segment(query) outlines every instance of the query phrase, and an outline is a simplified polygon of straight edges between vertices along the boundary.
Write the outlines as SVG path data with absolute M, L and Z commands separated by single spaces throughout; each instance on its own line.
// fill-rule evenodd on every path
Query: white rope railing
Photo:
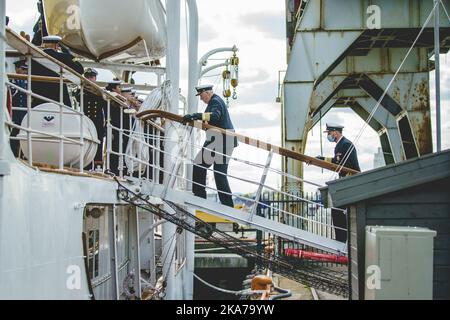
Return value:
M 186 177 L 180 175 L 173 171 L 161 167 L 157 167 L 153 164 L 141 160 L 134 156 L 126 154 L 123 156 L 128 157 L 132 160 L 140 163 L 150 168 L 156 168 L 160 172 L 167 174 L 171 177 L 168 181 L 170 181 L 174 178 L 178 179 L 204 187 L 209 190 L 232 196 L 238 199 L 248 201 L 257 206 L 259 205 L 266 208 L 269 208 L 277 212 L 281 213 L 294 220 L 296 219 L 310 223 L 320 225 L 324 227 L 333 228 L 339 230 L 346 230 L 346 229 L 333 226 L 327 223 L 316 221 L 310 218 L 300 216 L 280 208 L 275 208 L 261 201 L 255 201 L 255 199 L 222 191 L 207 185 L 200 184 Z M 294 195 L 276 189 L 264 184 L 264 188 L 277 192 L 279 192 L 285 196 L 325 209 L 325 208 L 322 204 Z M 146 146 L 155 150 L 169 157 L 175 161 L 186 160 L 186 157 L 175 154 L 170 154 L 167 152 L 146 142 L 141 142 Z M 255 185 L 259 185 L 259 182 L 252 181 L 250 180 L 216 171 L 211 168 L 204 168 L 207 170 L 214 173 L 224 175 L 231 178 L 251 183 Z M 341 212 L 346 213 L 346 210 L 339 208 L 331 208 Z M 111 153 L 120 156 L 120 153 L 112 151 Z
M 196 143 L 189 142 L 189 145 L 196 147 L 198 149 L 202 148 L 208 151 L 214 152 L 216 154 L 220 156 L 226 157 L 230 160 L 241 163 L 246 165 L 253 166 L 256 168 L 263 169 L 265 168 L 265 165 L 247 160 L 238 158 L 234 156 L 230 156 L 219 151 L 211 149 L 207 147 L 203 147 L 203 146 Z M 278 175 L 294 180 L 298 182 L 305 183 L 309 184 L 318 188 L 322 188 L 324 186 L 305 179 L 300 178 L 287 173 L 275 168 L 269 167 L 269 171 Z M 164 137 L 160 137 L 161 141 L 178 142 L 178 139 L 168 138 Z M 140 134 L 141 137 L 154 137 L 154 135 L 144 134 Z M 248 182 L 251 180 L 244 180 Z M 126 132 L 128 130 L 123 130 Z M 257 181 L 252 181 L 253 183 Z
M 286 192 L 280 191 L 274 188 L 264 184 L 264 187 L 268 189 L 276 192 L 280 192 L 281 194 L 295 198 L 295 199 L 319 206 L 325 208 L 323 205 L 305 198 L 300 197 L 290 194 Z M 260 182 L 247 179 L 229 174 L 226 174 L 222 172 L 215 171 L 211 168 L 205 168 L 207 171 L 222 175 L 251 184 L 258 186 L 260 185 Z M 145 142 L 142 142 L 142 144 L 166 155 L 176 160 L 189 160 L 184 157 L 182 157 L 172 154 L 167 153 L 163 150 Z M 226 157 L 230 160 L 235 160 L 240 161 L 240 159 L 233 157 L 227 155 L 206 147 L 203 149 L 215 152 L 219 155 Z M 260 168 L 264 168 L 265 166 L 249 162 L 252 165 L 256 165 Z M 165 139 L 174 142 L 179 142 L 179 139 Z M 332 208 L 338 210 L 345 211 L 339 208 Z M 124 157 L 128 157 L 131 155 L 125 154 Z M 275 171 L 281 174 L 285 174 L 283 172 Z M 193 163 L 192 158 L 189 163 Z M 199 145 L 193 144 L 197 147 Z M 138 158 L 133 157 L 134 160 Z M 192 144 L 188 142 L 188 145 Z M 140 161 L 144 164 L 145 162 Z M 201 184 L 195 183 L 199 185 Z

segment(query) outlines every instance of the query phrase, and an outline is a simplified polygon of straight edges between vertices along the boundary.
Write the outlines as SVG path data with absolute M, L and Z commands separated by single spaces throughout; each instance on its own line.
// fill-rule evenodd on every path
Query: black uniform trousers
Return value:
M 353 169 L 360 172 L 360 168 L 357 156 L 357 152 L 353 145 L 351 141 L 344 137 L 343 136 L 336 146 L 335 151 L 335 155 L 332 161 L 335 164 L 342 165 L 344 159 L 346 160 L 343 165 L 346 167 Z M 347 242 L 348 226 L 348 219 L 344 212 L 339 210 L 332 209 L 331 216 L 332 214 L 333 225 L 341 229 L 335 229 L 336 240 L 342 242 Z M 342 178 L 346 176 L 347 174 L 341 172 L 339 176 Z M 348 153 L 351 148 L 352 150 L 349 155 Z M 347 208 L 340 208 L 344 210 Z
M 94 159 L 95 165 L 103 163 L 103 139 L 106 132 L 105 127 L 106 101 L 102 100 L 104 99 L 86 90 L 84 93 L 83 104 L 84 114 L 92 121 L 95 126 L 97 134 L 98 140 L 101 142 L 97 149 L 97 152 Z M 77 101 L 81 104 L 81 93 L 78 89 L 75 93 L 75 97 Z M 90 167 L 89 165 L 85 169 L 89 171 Z
M 120 171 L 119 164 L 120 166 L 120 158 L 123 158 L 122 165 L 123 173 L 127 175 L 127 169 L 124 160 L 123 156 L 119 157 L 119 156 L 115 154 L 110 154 L 110 171 L 114 173 L 115 175 L 119 175 Z M 125 130 L 122 136 L 122 153 L 125 154 L 129 138 L 128 138 L 130 127 L 130 115 L 123 112 L 123 130 Z M 111 117 L 111 125 L 116 128 L 120 128 L 120 115 L 123 110 L 119 106 L 111 104 L 111 109 L 110 107 Z M 120 132 L 116 129 L 112 129 L 112 151 L 119 153 L 120 149 Z
M 345 213 L 343 211 L 335 209 L 332 209 L 331 212 L 332 219 L 334 227 L 335 235 L 335 239 L 340 242 L 347 242 L 347 234 L 348 230 L 347 221 L 347 217 Z
M 225 156 L 216 155 L 214 151 L 206 150 L 211 143 L 212 142 L 206 141 L 201 150 L 196 156 L 193 168 L 193 192 L 195 196 L 206 199 L 207 195 L 205 186 L 206 184 L 207 169 L 213 165 L 215 182 L 221 204 L 231 207 L 235 207 L 231 195 L 231 189 L 228 182 L 227 176 L 229 161 Z M 220 151 L 230 157 L 234 149 L 234 148 L 229 147 Z

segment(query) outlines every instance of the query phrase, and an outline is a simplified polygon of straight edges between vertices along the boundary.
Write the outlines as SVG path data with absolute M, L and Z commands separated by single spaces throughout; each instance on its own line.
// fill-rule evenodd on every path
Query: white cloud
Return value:
M 241 70 L 240 79 L 240 83 L 248 85 L 248 84 L 252 84 L 260 82 L 264 82 L 270 79 L 271 75 L 268 71 L 262 68 L 256 69 L 243 68 L 245 70 Z
M 24 31 L 30 34 L 34 25 L 39 15 L 37 10 L 36 1 L 32 0 L 6 0 L 6 15 L 10 17 L 10 22 L 9 26 L 17 31 Z
M 267 37 L 279 40 L 281 34 L 285 32 L 286 25 L 283 16 L 278 12 L 255 12 L 253 13 L 249 13 L 243 14 L 239 17 L 241 21 L 245 21 L 246 25 L 246 28 L 250 28 L 262 34 L 263 37 L 267 39 Z

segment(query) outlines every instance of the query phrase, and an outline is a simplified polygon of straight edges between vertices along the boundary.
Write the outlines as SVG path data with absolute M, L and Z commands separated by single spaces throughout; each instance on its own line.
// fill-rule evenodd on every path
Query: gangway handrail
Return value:
M 60 83 L 60 79 L 59 77 L 41 76 L 35 75 L 31 75 L 31 79 L 32 81 L 50 83 Z M 28 80 L 28 75 L 24 74 L 8 73 L 6 75 L 8 79 L 19 80 Z M 63 79 L 64 83 L 67 84 L 72 84 L 72 82 L 71 81 L 67 79 Z
M 276 153 L 283 156 L 325 169 L 337 172 L 341 167 L 335 164 L 328 162 L 290 150 L 268 143 L 224 129 L 213 126 L 204 122 L 197 121 L 193 122 L 188 122 L 187 124 L 193 127 L 204 130 L 215 130 L 229 137 L 236 137 L 240 142 L 263 150 Z M 149 110 L 138 113 L 135 117 L 145 120 L 153 118 L 164 118 L 179 123 L 183 123 L 183 117 L 163 110 Z M 342 173 L 353 174 L 357 174 L 360 172 L 349 168 L 343 167 L 341 171 Z

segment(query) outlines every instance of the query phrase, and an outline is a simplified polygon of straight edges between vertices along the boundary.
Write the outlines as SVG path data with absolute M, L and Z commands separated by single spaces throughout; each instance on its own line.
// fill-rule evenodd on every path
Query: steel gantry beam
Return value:
M 378 123 L 382 125 L 382 129 L 376 131 L 380 134 L 380 139 L 383 139 L 385 133 L 386 134 L 389 142 L 389 149 L 383 148 L 383 152 L 387 155 L 392 156 L 394 162 L 399 162 L 405 160 L 405 155 L 403 150 L 402 141 L 395 117 L 391 114 L 384 108 L 378 108 L 374 114 L 374 118 Z M 372 98 L 355 98 L 356 105 L 362 108 L 367 114 L 371 114 L 375 107 L 377 102 Z M 391 163 L 389 158 L 385 157 L 386 164 Z M 381 140 L 381 144 L 383 147 L 383 143 Z M 367 117 L 362 119 L 367 119 Z
M 379 121 L 382 116 L 377 110 L 375 122 L 384 126 L 379 133 L 386 156 L 396 162 L 432 152 L 430 109 L 429 74 L 433 67 L 429 60 L 434 48 L 434 35 L 432 25 L 427 26 L 418 38 L 419 33 L 433 9 L 433 1 L 385 0 L 374 1 L 362 0 L 349 0 L 344 3 L 331 0 L 299 1 L 286 0 L 288 28 L 288 67 L 283 87 L 283 131 L 282 135 L 284 146 L 300 152 L 304 151 L 309 130 L 332 108 L 336 106 L 344 91 L 348 94 L 350 89 L 363 89 L 366 96 L 358 96 L 362 90 L 355 90 L 355 95 L 346 97 L 362 100 L 360 105 L 356 100 L 352 109 L 361 116 L 369 110 L 374 110 L 369 105 L 381 97 L 402 63 L 402 67 L 379 107 L 391 113 L 397 122 L 394 124 L 390 115 L 385 121 Z M 447 52 L 450 47 L 450 23 L 442 9 L 440 14 L 441 18 L 440 39 L 441 53 Z M 343 83 L 351 76 L 364 75 L 363 81 L 353 86 L 343 87 Z M 283 162 L 283 169 L 291 174 L 302 174 L 302 169 Z M 405 61 L 404 57 L 415 41 L 414 47 Z M 450 9 L 450 0 L 443 0 L 443 5 Z M 290 181 L 284 180 L 285 189 Z M 398 143 L 399 134 L 403 143 Z M 371 125 L 374 129 L 378 125 Z

